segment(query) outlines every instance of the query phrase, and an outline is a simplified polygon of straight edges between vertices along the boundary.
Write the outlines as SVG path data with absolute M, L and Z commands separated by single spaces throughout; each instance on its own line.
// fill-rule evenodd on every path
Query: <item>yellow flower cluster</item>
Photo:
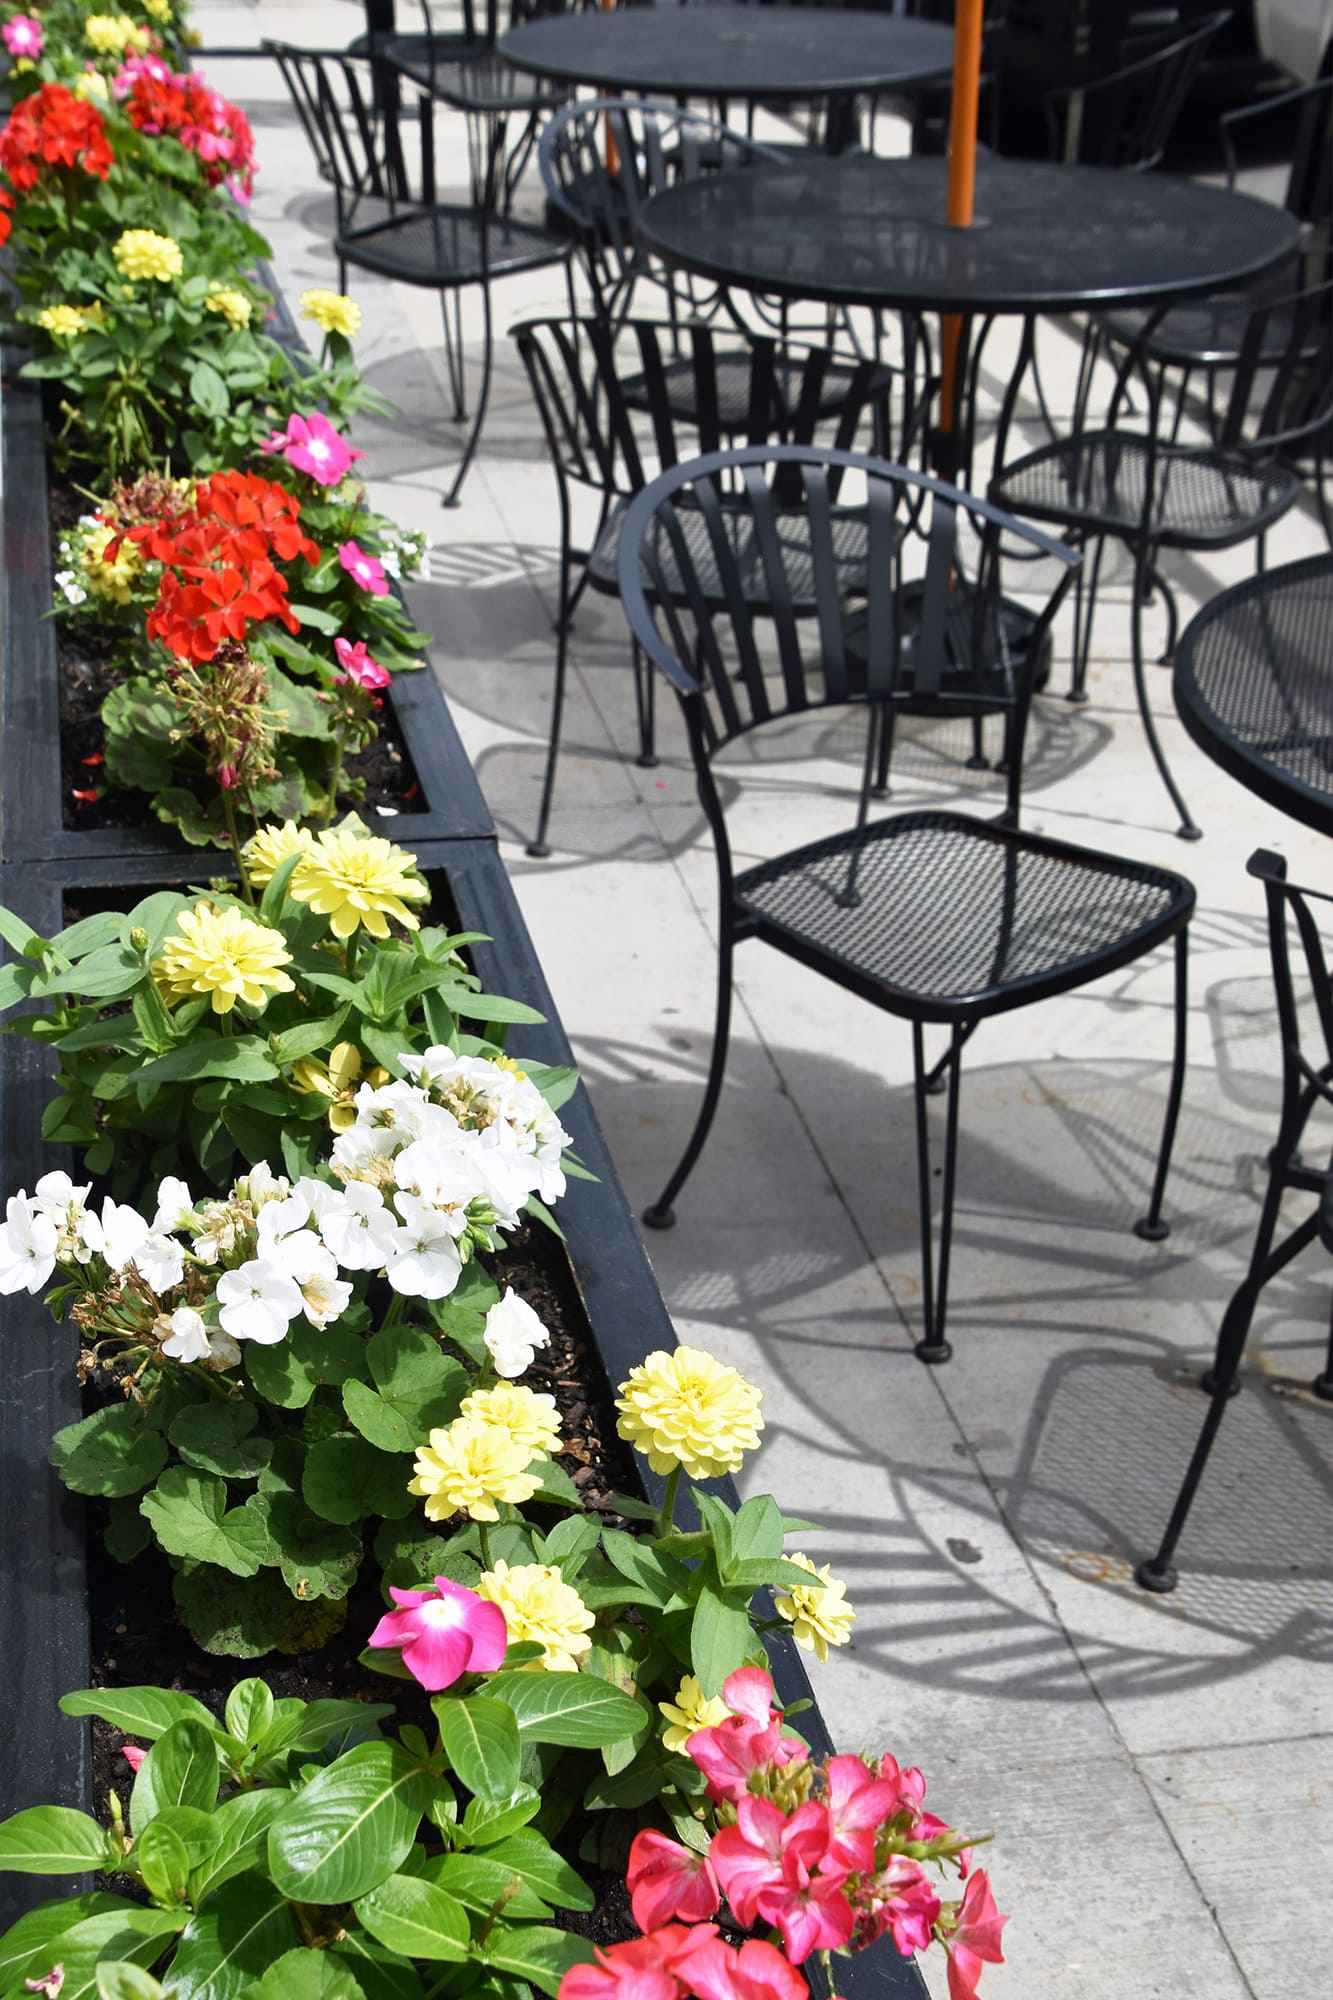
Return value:
M 578 1672 L 580 1656 L 590 1650 L 594 1618 L 575 1589 L 564 1581 L 559 1568 L 542 1564 L 511 1565 L 498 1559 L 492 1568 L 482 1574 L 476 1586 L 477 1594 L 503 1610 L 510 1643 L 537 1642 L 544 1648 L 541 1656 L 523 1664 L 533 1671 Z
M 99 300 L 85 306 L 76 306 L 65 303 L 59 303 L 42 309 L 37 315 L 36 324 L 56 336 L 69 337 L 77 336 L 93 328 L 102 328 L 106 322 L 105 309 Z
M 764 1421 L 758 1410 L 762 1393 L 746 1382 L 738 1372 L 701 1350 L 681 1345 L 672 1352 L 655 1351 L 622 1382 L 617 1402 L 619 1435 L 646 1455 L 652 1471 L 664 1476 L 681 1469 L 692 1479 L 709 1479 L 739 1470 L 745 1452 L 756 1448 Z
M 150 47 L 150 31 L 137 25 L 125 13 L 117 15 L 95 14 L 87 18 L 84 31 L 86 40 L 100 56 L 118 56 L 131 51 L 144 52 Z
M 292 1066 L 291 1087 L 302 1093 L 318 1093 L 333 1100 L 328 1117 L 329 1126 L 335 1133 L 349 1129 L 356 1122 L 355 1092 L 362 1081 L 377 1088 L 391 1080 L 389 1071 L 377 1065 L 365 1070 L 362 1053 L 352 1042 L 340 1042 L 331 1050 L 327 1065 L 312 1058 L 301 1059 Z
M 143 8 L 152 18 L 160 23 L 165 24 L 170 21 L 172 14 L 172 0 L 142 0 Z
M 165 938 L 161 957 L 153 962 L 152 974 L 168 1004 L 207 994 L 215 1014 L 229 1013 L 238 1000 L 255 1007 L 265 1006 L 271 992 L 293 991 L 293 980 L 281 969 L 291 959 L 282 934 L 249 918 L 235 908 L 219 909 L 205 900 L 176 918 L 176 930 Z
M 113 560 L 106 561 L 105 551 L 117 531 L 110 523 L 99 523 L 90 529 L 75 558 L 76 567 L 83 582 L 91 593 L 107 601 L 122 604 L 130 603 L 133 584 L 143 570 L 144 562 L 137 545 L 127 539 L 122 541 Z
M 426 1517 L 438 1522 L 461 1510 L 477 1521 L 498 1521 L 498 1503 L 517 1505 L 530 1499 L 540 1483 L 540 1466 L 558 1446 L 559 1424 L 553 1398 L 505 1381 L 492 1388 L 472 1392 L 462 1403 L 459 1415 L 449 1427 L 432 1430 L 427 1444 L 417 1449 L 409 1491 L 426 1499 Z
M 183 257 L 179 244 L 172 238 L 146 229 L 130 229 L 122 233 L 112 247 L 113 258 L 122 275 L 132 280 L 152 280 L 169 282 L 182 275 Z
M 249 327 L 252 315 L 252 302 L 243 292 L 215 281 L 210 284 L 209 292 L 204 301 L 205 308 L 224 317 L 232 331 L 244 330 Z
M 110 90 L 107 78 L 97 70 L 88 70 L 81 73 L 74 81 L 71 87 L 74 96 L 85 102 L 108 102 L 110 97 Z
M 408 929 L 418 929 L 420 918 L 406 905 L 427 899 L 429 892 L 408 854 L 381 837 L 369 834 L 362 822 L 353 815 L 341 826 L 315 836 L 292 822 L 261 829 L 246 846 L 244 855 L 251 886 L 264 886 L 290 854 L 299 853 L 303 857 L 289 884 L 292 897 L 328 919 L 334 936 L 344 940 L 363 927 L 374 938 L 389 936 L 388 917 L 394 917 Z
M 310 288 L 299 294 L 300 315 L 314 322 L 326 333 L 336 332 L 350 339 L 359 332 L 363 320 L 362 308 L 345 295 L 324 288 Z
M 699 1730 L 716 1726 L 728 1719 L 732 1712 L 720 1698 L 706 1696 L 696 1676 L 688 1675 L 682 1679 L 673 1702 L 660 1702 L 657 1707 L 669 1725 L 662 1738 L 663 1747 L 669 1751 L 684 1751 L 690 1736 Z
M 811 1573 L 816 1580 L 809 1586 L 796 1585 L 787 1593 L 774 1595 L 774 1605 L 780 1616 L 792 1624 L 795 1642 L 805 1650 L 814 1652 L 821 1663 L 827 1661 L 829 1648 L 848 1643 L 856 1612 L 846 1601 L 846 1583 L 831 1577 L 829 1564 L 818 1567 L 807 1555 L 796 1553 L 786 1559 Z
M 490 1388 L 472 1391 L 460 1405 L 460 1417 L 488 1425 L 506 1433 L 527 1453 L 527 1462 L 554 1454 L 559 1444 L 560 1426 L 554 1398 L 508 1380 L 502 1380 Z

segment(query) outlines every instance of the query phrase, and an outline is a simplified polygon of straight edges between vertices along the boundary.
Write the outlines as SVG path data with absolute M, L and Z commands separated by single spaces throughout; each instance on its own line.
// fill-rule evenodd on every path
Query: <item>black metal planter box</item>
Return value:
M 0 394 L 0 484 L 0 562 L 4 569 L 0 603 L 0 725 L 6 746 L 4 775 L 0 787 L 0 859 L 7 863 L 100 861 L 122 855 L 183 856 L 191 851 L 169 828 L 152 820 L 137 828 L 69 829 L 63 821 L 56 627 L 52 617 L 47 464 L 41 398 L 37 386 L 7 379 Z M 429 667 L 397 676 L 385 698 L 415 771 L 425 809 L 384 822 L 381 830 L 411 842 L 492 837 L 493 823 L 435 676 Z M 196 849 L 195 867 L 202 872 L 205 862 Z

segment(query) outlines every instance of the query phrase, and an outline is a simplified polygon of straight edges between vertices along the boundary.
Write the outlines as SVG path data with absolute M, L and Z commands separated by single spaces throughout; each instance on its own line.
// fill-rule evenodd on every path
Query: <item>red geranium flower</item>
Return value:
M 36 185 L 43 163 L 77 168 L 104 181 L 115 158 L 97 107 L 78 99 L 63 85 L 45 82 L 38 91 L 19 102 L 0 135 L 0 164 L 14 187 L 24 192 Z

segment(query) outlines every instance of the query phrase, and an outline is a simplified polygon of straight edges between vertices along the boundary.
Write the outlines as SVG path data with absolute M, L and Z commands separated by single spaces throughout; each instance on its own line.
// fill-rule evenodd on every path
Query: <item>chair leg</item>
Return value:
M 441 290 L 440 299 L 448 389 L 453 401 L 452 421 L 459 422 L 467 420 L 461 310 L 461 287 L 455 287 L 452 292 L 453 326 L 450 322 L 450 293 Z
M 637 766 L 647 769 L 657 768 L 658 760 L 655 748 L 655 670 L 646 660 L 636 639 L 633 643 L 633 665 L 636 705 L 640 744 Z
M 1151 753 L 1168 794 L 1181 822 L 1177 830 L 1180 838 L 1192 841 L 1201 838 L 1201 831 L 1193 821 L 1173 777 L 1158 738 L 1149 703 L 1144 666 L 1142 621 L 1144 587 L 1148 580 L 1148 552 L 1141 549 L 1136 557 L 1131 616 L 1134 682 L 1141 717 Z
M 896 712 L 891 706 L 883 705 L 879 711 L 879 738 L 874 781 L 871 789 L 873 797 L 884 798 L 890 796 L 889 775 L 894 742 Z
M 1331 1307 L 1329 1339 L 1323 1372 L 1312 1380 L 1311 1387 L 1312 1393 L 1321 1400 L 1333 1403 L 1333 1307 Z
M 454 481 L 443 503 L 446 508 L 454 508 L 458 503 L 460 492 L 478 446 L 489 397 L 493 367 L 493 328 L 489 283 L 483 283 L 481 287 L 483 304 L 484 332 L 483 353 L 475 416 Z M 462 358 L 460 345 L 460 382 Z
M 930 1154 L 926 1107 L 927 1083 L 922 1025 L 913 1022 L 914 1087 L 925 1334 L 914 1349 L 919 1360 L 936 1366 L 950 1360 L 953 1349 L 945 1337 L 957 1145 L 957 1128 L 961 1073 L 960 1055 L 967 1028 L 952 1027 L 948 1057 L 948 1093 L 942 1185 L 942 1202 L 937 1275 L 933 1265 Z
M 718 980 L 714 1034 L 704 1098 L 691 1136 L 681 1160 L 657 1200 L 642 1212 L 642 1220 L 646 1226 L 656 1229 L 667 1229 L 675 1225 L 674 1201 L 696 1164 L 710 1131 L 720 1097 L 728 1050 L 732 1000 L 734 941 L 730 910 L 724 906 L 720 912 Z
M 1134 1233 L 1143 1240 L 1152 1242 L 1163 1241 L 1170 1233 L 1170 1226 L 1161 1213 L 1183 1092 L 1187 1043 L 1188 1007 L 1188 928 L 1178 932 L 1175 942 L 1174 1041 L 1172 1072 L 1161 1140 L 1148 1213 L 1134 1223 Z
M 1087 703 L 1086 677 L 1090 654 L 1091 634 L 1105 544 L 1104 538 L 1099 537 L 1096 543 L 1091 570 L 1085 585 L 1081 572 L 1076 580 L 1075 593 L 1074 646 L 1070 686 L 1065 699 L 1079 705 Z
M 567 496 L 561 486 L 561 527 L 560 612 L 556 627 L 557 644 L 550 730 L 537 827 L 533 838 L 525 850 L 532 858 L 547 858 L 551 851 L 547 836 L 559 752 L 567 669 L 568 642 L 572 619 L 573 594 L 570 589 L 571 555 Z

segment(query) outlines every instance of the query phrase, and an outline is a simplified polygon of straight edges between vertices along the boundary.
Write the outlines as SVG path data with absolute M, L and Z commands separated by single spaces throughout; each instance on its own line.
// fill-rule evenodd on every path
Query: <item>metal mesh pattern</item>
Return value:
M 1167 872 L 1036 841 L 954 813 L 913 813 L 807 846 L 736 876 L 738 906 L 794 939 L 907 997 L 968 1015 L 1017 1003 L 1024 995 L 1001 991 L 1020 982 L 1046 980 L 1073 985 L 1095 974 L 1099 961 L 1146 947 L 1154 928 L 1166 935 L 1193 902 L 1188 884 Z
M 1246 295 L 1222 295 L 1197 304 L 1191 303 L 1170 309 L 1155 324 L 1145 350 L 1149 357 L 1179 366 L 1221 365 L 1238 356 L 1255 311 L 1254 299 Z M 1261 365 L 1277 365 L 1285 358 L 1294 328 L 1290 312 L 1277 311 L 1266 321 L 1258 358 Z M 1104 315 L 1101 324 L 1122 346 L 1135 347 L 1143 336 L 1148 315 L 1129 313 Z
M 715 380 L 718 418 L 725 431 L 743 432 L 750 420 L 754 373 L 753 359 L 748 350 L 731 354 L 723 352 L 717 355 Z M 698 394 L 697 371 L 691 359 L 667 365 L 664 372 L 669 407 L 676 420 L 688 423 L 698 421 Z M 854 382 L 855 369 L 835 363 L 829 366 L 816 414 L 822 419 L 837 413 Z M 801 364 L 779 362 L 775 368 L 775 384 L 787 409 L 795 412 L 800 403 L 803 374 Z M 638 408 L 648 397 L 645 377 L 628 378 L 624 385 L 626 401 Z
M 1136 531 L 1143 518 L 1146 480 L 1155 457 L 1152 530 L 1155 538 L 1170 541 L 1176 535 L 1194 544 L 1249 534 L 1271 511 L 1282 511 L 1297 483 L 1292 473 L 1273 466 L 1257 467 L 1238 457 L 1205 450 L 1153 449 L 1149 440 L 1110 432 L 1063 441 L 1034 453 L 1004 471 L 992 490 L 991 499 L 1020 513 L 1054 521 L 1105 523 L 1110 530 Z
M 723 514 L 729 542 L 735 553 L 746 604 L 759 607 L 768 602 L 771 582 L 756 545 L 752 514 L 740 501 Z M 777 512 L 776 522 L 787 583 L 797 608 L 813 604 L 814 586 L 810 547 L 809 514 Z M 831 519 L 833 547 L 843 590 L 854 591 L 863 575 L 867 548 L 867 523 L 860 509 L 833 509 Z M 683 533 L 694 574 L 707 599 L 723 595 L 718 563 L 703 515 L 683 505 L 674 514 Z M 589 562 L 592 579 L 601 588 L 615 591 L 617 551 L 624 504 L 610 516 Z M 659 522 L 655 524 L 653 544 L 662 565 L 664 585 L 673 596 L 686 594 L 670 538 Z
M 568 249 L 541 229 L 492 215 L 485 221 L 476 209 L 442 207 L 393 218 L 364 236 L 352 231 L 334 246 L 355 265 L 399 281 L 427 285 L 479 282 L 484 273 L 494 276 L 560 261 Z

